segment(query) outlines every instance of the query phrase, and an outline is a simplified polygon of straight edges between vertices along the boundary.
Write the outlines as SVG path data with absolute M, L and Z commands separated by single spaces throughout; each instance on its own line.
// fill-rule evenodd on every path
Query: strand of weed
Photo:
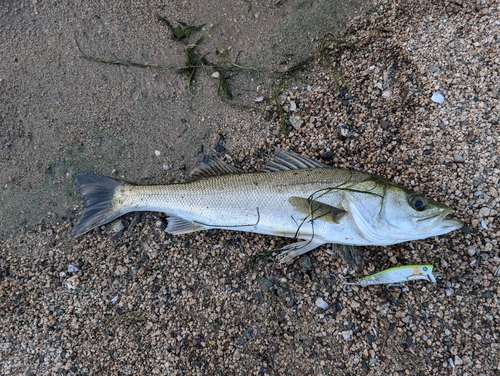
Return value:
M 279 98 L 279 94 L 293 79 L 293 77 L 291 77 L 286 80 L 282 82 L 276 86 L 272 97 L 278 112 L 279 120 L 280 118 L 281 132 L 285 135 L 287 135 L 286 121 L 285 116 L 285 112 L 283 107 L 280 102 Z
M 81 48 L 78 42 L 75 40 L 78 49 L 83 58 L 90 61 L 104 64 L 117 65 L 131 67 L 146 68 L 159 69 L 164 70 L 175 69 L 175 67 L 164 66 L 160 65 L 152 64 L 144 64 L 131 61 L 127 60 L 107 60 L 91 56 L 84 53 Z
M 327 32 L 322 39 L 316 51 L 320 61 L 326 64 L 329 68 L 337 89 L 339 89 L 342 84 L 349 89 L 348 85 L 342 73 L 333 64 L 328 57 L 327 49 L 333 50 L 337 53 L 347 49 L 354 50 L 358 49 L 354 43 L 348 42 L 344 39 L 338 38 L 331 32 Z
M 180 41 L 184 39 L 188 40 L 192 33 L 200 31 L 206 24 L 198 25 L 199 26 L 191 25 L 184 25 L 183 24 L 184 28 L 179 25 L 174 28 L 169 21 L 158 14 L 154 14 L 158 21 L 166 25 L 170 29 L 171 33 L 171 38 L 174 40 Z
M 285 135 L 287 134 L 285 111 L 279 99 L 279 94 L 293 79 L 296 73 L 301 70 L 305 69 L 310 62 L 314 59 L 314 55 L 311 55 L 297 62 L 293 65 L 287 69 L 283 71 L 278 71 L 274 73 L 279 74 L 278 82 L 279 81 L 281 82 L 274 87 L 272 98 L 277 110 L 281 128 L 281 132 Z

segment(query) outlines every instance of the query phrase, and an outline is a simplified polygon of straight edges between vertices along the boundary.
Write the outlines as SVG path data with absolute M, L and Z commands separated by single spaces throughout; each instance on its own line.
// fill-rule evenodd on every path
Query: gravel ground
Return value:
M 70 219 L 51 215 L 34 228 L 0 243 L 1 336 L 0 369 L 1 374 L 101 374 L 422 375 L 497 375 L 500 371 L 499 255 L 498 192 L 500 143 L 498 129 L 500 3 L 496 1 L 404 1 L 389 0 L 378 3 L 367 14 L 352 21 L 343 36 L 326 44 L 325 55 L 330 64 L 315 62 L 289 85 L 280 97 L 289 123 L 287 136 L 280 134 L 279 114 L 268 107 L 269 132 L 266 140 L 250 149 L 238 152 L 229 130 L 226 136 L 227 159 L 237 166 L 250 170 L 259 168 L 277 146 L 296 151 L 327 164 L 379 174 L 456 208 L 455 215 L 467 223 L 463 229 L 444 236 L 384 248 L 365 247 L 362 270 L 343 260 L 334 247 L 321 247 L 288 266 L 277 265 L 275 255 L 254 259 L 256 254 L 270 250 L 282 239 L 227 231 L 211 231 L 175 237 L 163 233 L 164 217 L 150 212 L 123 218 L 124 230 L 110 224 L 72 241 L 70 231 L 82 209 L 75 206 Z M 341 290 L 346 276 L 360 277 L 399 264 L 434 263 L 437 283 L 413 282 L 407 292 L 382 286 Z M 329 303 L 327 310 L 315 306 L 317 297 Z M 434 92 L 445 97 L 442 105 L 431 100 Z

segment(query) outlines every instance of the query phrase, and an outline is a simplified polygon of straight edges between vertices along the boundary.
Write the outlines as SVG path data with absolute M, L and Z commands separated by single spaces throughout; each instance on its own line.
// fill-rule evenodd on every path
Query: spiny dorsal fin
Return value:
M 279 149 L 273 157 L 271 161 L 267 162 L 267 163 L 262 170 L 264 172 L 272 172 L 292 170 L 312 168 L 326 168 L 330 167 L 320 163 L 312 160 L 290 151 L 286 151 Z
M 215 157 L 211 156 L 204 156 L 193 170 L 186 181 L 190 181 L 217 176 L 239 173 L 242 173 L 243 171 L 235 167 L 229 165 Z
M 299 197 L 293 196 L 289 198 L 290 204 L 299 212 L 308 216 L 307 219 L 312 220 L 318 219 L 338 224 L 342 218 L 347 212 L 344 210 L 318 201 Z

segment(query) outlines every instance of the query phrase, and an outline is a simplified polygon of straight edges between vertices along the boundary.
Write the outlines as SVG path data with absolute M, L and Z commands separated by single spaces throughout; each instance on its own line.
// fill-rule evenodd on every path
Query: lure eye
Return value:
M 426 203 L 425 199 L 420 196 L 414 196 L 409 199 L 409 203 L 413 209 L 418 210 L 416 211 L 421 211 L 425 209 Z

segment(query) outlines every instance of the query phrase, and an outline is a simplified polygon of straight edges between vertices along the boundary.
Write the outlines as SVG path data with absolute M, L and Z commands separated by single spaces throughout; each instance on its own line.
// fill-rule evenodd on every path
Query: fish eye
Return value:
M 409 199 L 409 203 L 413 209 L 418 210 L 416 211 L 421 211 L 425 209 L 426 203 L 425 199 L 420 196 L 413 196 Z
M 428 267 L 424 266 L 423 269 L 423 271 L 427 271 L 428 269 Z

